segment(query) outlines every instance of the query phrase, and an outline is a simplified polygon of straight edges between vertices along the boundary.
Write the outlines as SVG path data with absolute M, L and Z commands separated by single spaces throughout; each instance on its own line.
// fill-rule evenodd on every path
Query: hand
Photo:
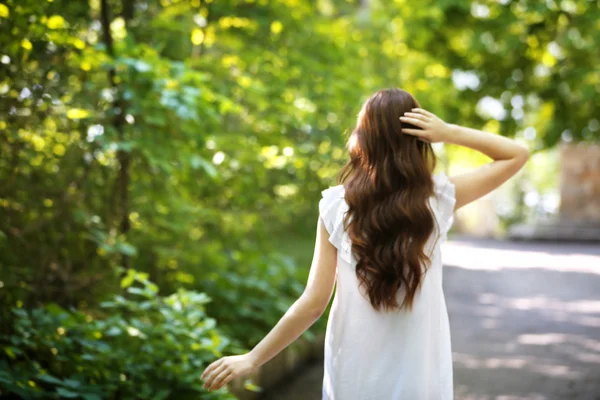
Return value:
M 413 108 L 411 112 L 407 112 L 402 116 L 400 118 L 401 122 L 409 123 L 422 129 L 417 129 L 403 128 L 401 132 L 412 135 L 423 141 L 432 143 L 437 142 L 442 142 L 447 141 L 450 135 L 451 127 L 437 116 L 430 112 L 420 108 Z
M 205 382 L 202 388 L 210 390 L 218 390 L 233 379 L 244 376 L 252 372 L 255 368 L 254 363 L 248 353 L 241 355 L 229 356 L 220 358 L 209 365 L 202 374 L 201 379 L 206 381 Z

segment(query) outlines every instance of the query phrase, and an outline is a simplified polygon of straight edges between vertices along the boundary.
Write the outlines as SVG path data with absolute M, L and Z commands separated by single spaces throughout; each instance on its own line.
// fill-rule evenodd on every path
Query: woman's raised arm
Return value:
M 517 173 L 524 166 L 530 154 L 527 148 L 506 137 L 479 130 L 446 123 L 432 113 L 417 107 L 399 119 L 422 129 L 403 129 L 403 133 L 411 134 L 422 140 L 430 142 L 443 142 L 468 147 L 489 156 L 493 161 L 489 163 L 465 173 L 449 176 L 450 181 L 455 185 L 456 200 L 455 210 L 491 192 Z

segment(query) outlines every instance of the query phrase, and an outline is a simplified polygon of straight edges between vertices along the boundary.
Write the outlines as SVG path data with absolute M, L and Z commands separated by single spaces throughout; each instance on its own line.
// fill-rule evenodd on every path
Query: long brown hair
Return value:
M 415 137 L 401 132 L 402 128 L 418 128 L 400 121 L 399 117 L 420 105 L 412 95 L 402 89 L 384 89 L 373 94 L 364 104 L 359 114 L 356 126 L 349 137 L 347 143 L 350 159 L 340 172 L 337 182 L 344 184 L 348 211 L 344 219 L 344 225 L 352 242 L 352 250 L 357 260 L 356 273 L 361 287 L 365 287 L 371 304 L 376 309 L 412 309 L 413 301 L 431 261 L 425 250 L 426 244 L 435 227 L 435 218 L 427 200 L 434 192 L 432 173 L 436 163 L 436 158 L 430 143 L 423 142 Z M 404 295 L 402 303 L 397 302 L 398 291 L 403 289 Z

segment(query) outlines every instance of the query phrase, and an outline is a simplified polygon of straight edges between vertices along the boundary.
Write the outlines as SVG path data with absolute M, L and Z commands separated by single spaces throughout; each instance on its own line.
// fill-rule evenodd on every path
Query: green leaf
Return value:
M 193 169 L 197 169 L 200 168 L 204 170 L 209 176 L 213 178 L 217 176 L 218 172 L 212 163 L 197 155 L 193 155 L 190 160 L 190 164 Z
M 158 400 L 167 399 L 171 393 L 173 391 L 170 389 L 162 389 L 153 394 L 153 397 L 151 398 Z
M 79 395 L 85 400 L 102 400 L 102 397 L 96 394 L 90 393 L 83 393 Z
M 126 288 L 132 285 L 135 279 L 136 275 L 136 271 L 132 269 L 129 269 L 126 276 L 121 280 L 120 285 L 122 288 Z
M 65 379 L 64 381 L 64 385 L 71 388 L 75 389 L 81 386 L 81 382 L 71 379 Z
M 104 334 L 107 336 L 117 336 L 121 334 L 122 332 L 122 331 L 119 327 L 115 326 L 111 326 Z
M 61 387 L 57 387 L 56 390 L 56 391 L 61 397 L 70 398 L 75 398 L 79 397 L 79 393 L 71 391 L 67 389 Z
M 251 380 L 246 380 L 244 383 L 244 388 L 251 391 L 256 392 L 262 392 L 263 390 L 263 388 L 259 386 L 254 384 Z
M 121 243 L 116 246 L 117 251 L 128 256 L 134 256 L 137 254 L 137 250 L 133 245 L 126 243 Z
M 152 297 L 153 294 L 154 293 L 143 288 L 133 287 L 129 287 L 127 290 L 127 292 L 133 294 L 143 296 L 147 298 L 150 297 Z
M 51 375 L 47 374 L 42 374 L 44 375 L 38 375 L 37 378 L 39 380 L 49 383 L 57 385 L 63 385 L 63 381 Z
M 16 359 L 16 355 L 12 347 L 5 347 L 4 350 L 7 355 L 12 359 Z
M 138 147 L 136 143 L 132 141 L 122 141 L 120 142 L 110 142 L 105 144 L 104 147 L 105 149 L 116 150 L 121 150 L 125 152 L 131 152 L 134 148 Z
M 61 315 L 65 313 L 65 310 L 61 307 L 55 303 L 50 303 L 45 305 L 46 310 L 51 314 L 56 316 Z

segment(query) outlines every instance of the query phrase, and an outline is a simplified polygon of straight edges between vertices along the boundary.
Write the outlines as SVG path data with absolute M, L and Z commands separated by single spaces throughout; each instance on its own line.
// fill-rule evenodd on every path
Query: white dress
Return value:
M 455 187 L 443 172 L 434 175 L 435 195 L 429 199 L 440 229 L 436 228 L 426 244 L 426 251 L 431 252 L 431 265 L 414 300 L 413 311 L 376 312 L 359 290 L 358 281 L 355 272 L 356 260 L 351 251 L 351 242 L 343 227 L 343 217 L 348 208 L 344 198 L 344 186 L 340 185 L 323 190 L 319 206 L 319 212 L 330 235 L 329 241 L 338 249 L 336 291 L 328 320 L 325 339 L 324 370 L 322 400 L 453 400 L 453 378 L 450 334 L 448 316 L 442 286 L 442 271 L 440 243 L 444 241 L 453 220 L 453 210 L 455 203 Z M 399 293 L 399 304 L 403 296 Z M 438 232 L 440 236 L 436 243 Z

